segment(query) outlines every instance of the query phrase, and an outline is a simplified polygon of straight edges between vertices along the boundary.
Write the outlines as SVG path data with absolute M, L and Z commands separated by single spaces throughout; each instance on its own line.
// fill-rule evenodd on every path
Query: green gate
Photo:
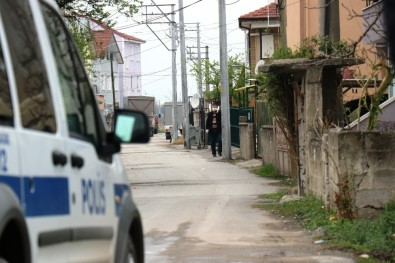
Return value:
M 247 122 L 249 123 L 253 123 L 254 121 L 254 109 L 252 108 L 247 108 L 243 109 L 236 107 L 230 107 L 230 118 L 231 138 L 231 145 L 240 148 L 239 124 L 239 117 L 242 116 L 246 116 L 247 118 Z

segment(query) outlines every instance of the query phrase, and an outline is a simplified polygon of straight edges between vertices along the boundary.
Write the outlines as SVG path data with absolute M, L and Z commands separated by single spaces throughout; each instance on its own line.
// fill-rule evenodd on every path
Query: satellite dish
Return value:
M 199 105 L 200 98 L 199 94 L 195 93 L 197 94 L 195 94 L 191 97 L 190 102 L 192 108 L 197 108 Z
M 265 61 L 263 60 L 259 60 L 256 65 L 255 68 L 255 74 L 258 75 L 259 73 L 259 67 L 264 65 L 265 63 Z

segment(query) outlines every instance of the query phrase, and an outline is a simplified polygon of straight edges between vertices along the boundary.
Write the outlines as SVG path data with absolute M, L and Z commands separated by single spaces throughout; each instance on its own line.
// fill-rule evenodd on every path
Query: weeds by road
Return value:
M 357 256 L 359 263 L 395 262 L 395 204 L 389 204 L 379 217 L 374 219 L 356 219 L 352 221 L 348 219 L 339 218 L 336 211 L 329 211 L 325 209 L 322 201 L 313 196 L 307 196 L 297 200 L 285 202 L 279 202 L 284 195 L 288 194 L 294 182 L 276 174 L 274 167 L 268 165 L 252 170 L 252 172 L 260 176 L 272 179 L 276 179 L 283 183 L 284 189 L 276 193 L 260 195 L 263 200 L 272 200 L 269 202 L 264 201 L 255 205 L 255 206 L 281 216 L 294 220 L 299 223 L 307 230 L 315 234 L 315 237 L 325 244 L 329 248 L 339 249 L 352 252 Z

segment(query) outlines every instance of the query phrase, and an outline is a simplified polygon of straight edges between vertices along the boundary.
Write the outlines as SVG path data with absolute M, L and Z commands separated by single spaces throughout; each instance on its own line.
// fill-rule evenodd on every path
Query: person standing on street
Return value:
M 212 108 L 211 112 L 208 113 L 206 124 L 206 129 L 208 129 L 208 136 L 211 146 L 212 153 L 213 157 L 217 157 L 217 152 L 216 145 L 218 142 L 218 155 L 222 157 L 222 146 L 221 125 L 221 112 L 217 103 L 213 103 L 211 108 Z

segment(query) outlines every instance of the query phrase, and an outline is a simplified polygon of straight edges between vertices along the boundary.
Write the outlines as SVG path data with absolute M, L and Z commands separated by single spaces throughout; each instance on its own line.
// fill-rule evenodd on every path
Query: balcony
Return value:
M 382 0 L 374 3 L 363 10 L 363 22 L 364 30 L 367 32 L 363 40 L 364 44 L 386 44 L 387 42 L 385 35 L 384 16 L 382 12 L 383 6 Z

